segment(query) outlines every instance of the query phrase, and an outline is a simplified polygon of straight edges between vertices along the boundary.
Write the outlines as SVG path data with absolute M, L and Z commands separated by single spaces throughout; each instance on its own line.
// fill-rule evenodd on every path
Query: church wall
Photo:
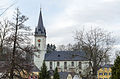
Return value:
M 52 68 L 53 70 L 57 67 L 60 72 L 62 71 L 65 72 L 63 71 L 68 72 L 74 72 L 74 71 L 78 73 L 79 73 L 80 70 L 82 74 L 84 70 L 89 66 L 89 62 L 87 61 L 45 61 L 46 63 L 46 67 L 47 65 L 48 70 L 50 70 L 50 62 L 52 62 Z M 64 69 L 64 62 L 67 62 L 67 69 Z M 79 62 L 81 62 L 81 69 L 79 69 Z M 57 62 L 60 62 L 60 66 L 57 66 Z M 71 62 L 74 62 L 74 66 L 72 66 Z
M 46 37 L 39 36 L 38 38 L 36 35 L 35 40 L 35 46 L 39 48 L 38 49 L 42 50 L 46 50 Z M 38 47 L 38 44 L 40 44 L 40 47 Z M 40 39 L 40 42 L 37 41 Z
M 45 51 L 40 51 L 38 52 L 33 52 L 35 53 L 34 58 L 34 62 L 36 66 L 37 66 L 40 70 L 44 59 L 45 53 Z
M 46 51 L 46 37 L 44 36 L 35 36 L 35 44 L 36 48 L 40 51 L 36 52 L 34 52 L 35 56 L 34 54 L 34 62 L 36 66 L 40 69 L 42 65 Z M 39 40 L 41 41 L 38 41 Z M 40 46 L 39 47 L 39 45 L 40 45 Z

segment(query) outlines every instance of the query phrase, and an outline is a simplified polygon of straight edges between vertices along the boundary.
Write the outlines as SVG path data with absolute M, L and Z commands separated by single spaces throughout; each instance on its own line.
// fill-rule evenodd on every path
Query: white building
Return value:
M 44 60 L 48 68 L 48 70 L 53 70 L 57 67 L 60 73 L 61 72 L 73 72 L 85 74 L 85 70 L 88 69 L 89 65 L 89 61 L 84 57 L 85 55 L 85 53 L 81 51 L 77 52 L 67 51 L 55 51 L 50 53 L 46 53 L 46 32 L 45 28 L 43 24 L 42 15 L 41 11 L 40 10 L 39 22 L 38 20 L 38 25 L 35 29 L 35 45 L 39 50 L 40 51 L 34 53 L 38 56 L 34 56 L 34 62 L 36 66 L 40 69 L 42 65 L 43 61 Z

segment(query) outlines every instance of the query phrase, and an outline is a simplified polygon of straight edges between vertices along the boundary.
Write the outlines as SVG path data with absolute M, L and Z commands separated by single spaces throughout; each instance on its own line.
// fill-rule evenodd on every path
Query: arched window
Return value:
M 67 62 L 64 62 L 64 69 L 67 69 Z
M 52 71 L 52 62 L 50 62 L 50 68 Z
M 60 62 L 57 62 L 57 66 L 60 66 Z
M 40 44 L 38 44 L 38 47 L 40 47 Z
M 83 68 L 82 67 L 82 65 L 80 61 L 78 67 L 79 65 L 79 69 Z
M 74 62 L 71 62 L 71 65 L 74 66 Z

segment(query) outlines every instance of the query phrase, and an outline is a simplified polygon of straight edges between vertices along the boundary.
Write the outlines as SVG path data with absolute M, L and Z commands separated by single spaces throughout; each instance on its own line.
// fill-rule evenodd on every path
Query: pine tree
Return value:
M 120 79 L 120 56 L 117 56 L 116 61 L 115 59 L 114 64 L 112 68 L 112 75 L 111 79 Z
M 41 68 L 41 70 L 39 74 L 39 79 L 50 79 L 49 72 L 47 71 L 47 67 L 44 61 L 43 64 Z
M 60 79 L 60 78 L 57 67 L 56 67 L 53 77 L 53 79 Z

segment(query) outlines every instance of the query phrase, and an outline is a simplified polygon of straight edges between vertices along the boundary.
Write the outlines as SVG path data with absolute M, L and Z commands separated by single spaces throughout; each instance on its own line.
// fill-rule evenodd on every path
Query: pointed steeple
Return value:
M 46 32 L 45 28 L 43 24 L 42 13 L 40 8 L 40 13 L 38 23 L 37 27 L 35 29 L 35 36 L 46 36 Z

